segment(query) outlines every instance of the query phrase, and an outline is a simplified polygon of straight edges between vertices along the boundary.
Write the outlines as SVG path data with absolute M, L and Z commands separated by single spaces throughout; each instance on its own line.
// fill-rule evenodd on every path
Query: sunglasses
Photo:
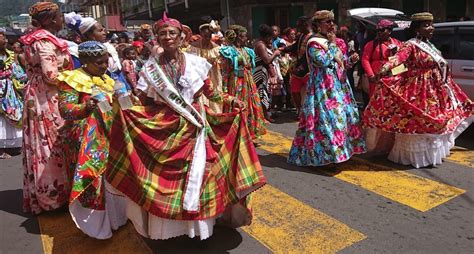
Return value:
M 382 32 L 387 31 L 392 32 L 393 30 L 393 28 L 381 28 L 376 30 L 379 32 Z
M 323 21 L 324 23 L 329 24 L 335 24 L 335 20 L 331 19 Z

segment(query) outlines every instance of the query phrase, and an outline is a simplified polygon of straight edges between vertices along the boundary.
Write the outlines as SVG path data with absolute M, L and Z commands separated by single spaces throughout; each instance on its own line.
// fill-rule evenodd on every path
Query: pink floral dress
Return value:
M 21 38 L 22 43 L 26 45 L 26 50 L 28 82 L 25 89 L 24 101 L 23 140 L 24 187 L 23 194 L 23 211 L 36 214 L 58 208 L 66 204 L 68 200 L 70 190 L 69 175 L 63 158 L 62 143 L 59 133 L 64 121 L 59 112 L 58 105 L 57 76 L 60 71 L 71 68 L 71 62 L 66 43 L 62 41 L 46 30 L 40 29 Z
M 307 47 L 307 54 L 310 71 L 310 78 L 306 88 L 307 93 L 300 117 L 298 128 L 289 153 L 288 163 L 299 166 L 320 166 L 347 161 L 354 155 L 364 153 L 366 149 L 359 121 L 359 113 L 349 84 L 343 68 L 336 60 L 337 55 L 346 51 L 344 47 L 331 43 L 326 50 L 319 42 L 309 40 Z

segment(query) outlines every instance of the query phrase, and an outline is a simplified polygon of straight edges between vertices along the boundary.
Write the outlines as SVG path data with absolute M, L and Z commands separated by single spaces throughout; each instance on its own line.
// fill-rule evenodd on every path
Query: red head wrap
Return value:
M 182 25 L 178 20 L 170 18 L 167 17 L 166 12 L 164 12 L 163 15 L 162 19 L 161 19 L 156 22 L 155 21 L 154 28 L 155 32 L 157 32 L 162 28 L 168 26 L 175 27 L 181 30 L 182 32 L 183 28 Z
M 376 27 L 376 29 L 391 28 L 393 28 L 394 24 L 395 23 L 387 19 L 383 19 L 381 20 L 380 20 Z

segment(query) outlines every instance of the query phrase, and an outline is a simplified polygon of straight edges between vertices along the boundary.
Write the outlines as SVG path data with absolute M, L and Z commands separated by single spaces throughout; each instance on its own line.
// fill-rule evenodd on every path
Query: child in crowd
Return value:
M 136 65 L 135 61 L 137 60 L 137 54 L 135 49 L 133 46 L 129 46 L 124 49 L 122 53 L 123 55 L 122 70 L 126 79 L 127 82 L 132 86 L 132 90 L 135 90 L 137 83 L 137 78 Z

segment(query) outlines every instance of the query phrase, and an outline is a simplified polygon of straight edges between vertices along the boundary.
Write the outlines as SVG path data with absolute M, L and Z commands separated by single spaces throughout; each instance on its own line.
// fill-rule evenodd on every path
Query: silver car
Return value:
M 455 22 L 435 23 L 435 32 L 431 41 L 435 44 L 438 49 L 442 51 L 443 55 L 449 62 L 452 74 L 455 81 L 469 97 L 472 100 L 474 100 L 474 21 L 466 21 L 462 22 Z

